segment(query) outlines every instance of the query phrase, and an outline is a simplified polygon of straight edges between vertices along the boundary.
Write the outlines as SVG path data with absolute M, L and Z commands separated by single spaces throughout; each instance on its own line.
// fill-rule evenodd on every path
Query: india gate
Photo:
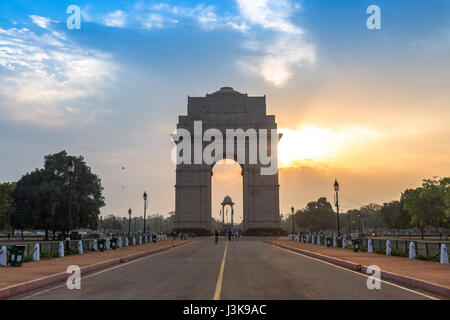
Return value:
M 225 136 L 228 129 L 256 130 L 259 148 L 267 141 L 267 149 L 276 156 L 277 149 L 276 144 L 282 135 L 271 136 L 266 140 L 261 140 L 260 129 L 265 129 L 270 133 L 272 129 L 277 129 L 274 115 L 266 115 L 266 96 L 251 96 L 237 91 L 230 87 L 223 87 L 219 90 L 203 97 L 188 97 L 187 110 L 187 115 L 179 115 L 177 130 L 183 129 L 192 134 L 190 144 L 194 144 L 195 134 L 194 125 L 200 121 L 202 122 L 201 136 L 207 129 L 216 129 Z M 199 228 L 211 230 L 211 183 L 214 164 L 227 157 L 225 152 L 215 157 L 213 163 L 200 162 L 180 163 L 176 165 L 175 205 L 175 228 Z M 274 228 L 280 228 L 279 203 L 279 193 L 278 170 L 273 174 L 265 175 L 261 174 L 261 168 L 267 166 L 258 160 L 256 163 L 249 161 L 250 139 L 244 139 L 245 160 L 237 151 L 232 159 L 240 164 L 243 184 L 243 226 L 244 230 L 269 227 Z M 202 141 L 201 148 L 205 148 L 208 144 Z M 227 146 L 227 142 L 224 137 L 224 150 Z M 232 148 L 238 148 L 237 144 Z

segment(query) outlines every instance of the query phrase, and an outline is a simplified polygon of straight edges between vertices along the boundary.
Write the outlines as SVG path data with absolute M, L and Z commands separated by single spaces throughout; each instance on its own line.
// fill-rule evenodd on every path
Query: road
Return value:
M 191 243 L 81 277 L 81 290 L 69 290 L 64 283 L 45 288 L 16 297 L 14 299 L 185 299 L 201 299 L 210 300 L 215 297 L 221 299 L 339 299 L 429 299 L 427 295 L 385 282 L 381 282 L 381 289 L 369 290 L 366 285 L 367 276 L 350 271 L 270 245 L 254 238 L 242 238 L 238 241 L 228 242 L 222 238 L 216 246 L 212 238 L 195 240 Z

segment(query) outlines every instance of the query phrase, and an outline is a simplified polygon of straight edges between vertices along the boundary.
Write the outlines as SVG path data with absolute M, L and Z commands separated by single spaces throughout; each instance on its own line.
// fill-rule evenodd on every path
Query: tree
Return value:
M 44 168 L 25 174 L 18 182 L 13 194 L 17 208 L 13 216 L 12 222 L 14 226 L 21 229 L 28 228 L 46 229 L 46 237 L 48 237 L 48 230 L 53 230 L 54 236 L 56 230 L 66 230 L 66 215 L 68 211 L 68 194 L 69 174 L 67 170 L 67 163 L 70 157 L 63 151 L 58 153 L 45 156 Z M 91 170 L 86 164 L 83 157 L 71 157 L 75 164 L 75 170 L 72 174 L 71 203 L 71 219 L 70 223 L 71 229 L 84 228 L 96 229 L 100 212 L 100 208 L 104 206 L 104 199 L 102 195 L 103 188 L 99 177 L 91 172 Z
M 429 179 L 423 180 L 422 186 L 415 189 L 408 189 L 402 194 L 401 201 L 403 203 L 404 209 L 408 211 L 411 216 L 411 223 L 420 229 L 422 240 L 424 235 L 424 229 L 429 226 L 442 227 L 448 227 L 448 218 L 447 213 L 449 209 L 448 203 L 446 203 L 448 195 L 450 183 L 449 178 L 444 178 L 440 180 L 434 179 Z
M 14 200 L 12 196 L 13 191 L 15 187 L 16 183 L 11 183 L 5 182 L 7 183 L 0 183 L 0 230 L 9 230 L 11 227 L 11 217 L 15 209 L 15 205 Z
M 397 230 L 397 234 L 399 234 L 399 230 L 407 228 L 410 226 L 411 218 L 410 214 L 405 210 L 403 208 L 403 204 L 399 201 L 393 201 L 386 203 L 384 203 L 380 211 L 381 216 L 382 220 L 386 227 Z
M 298 210 L 296 213 L 295 220 L 298 227 L 312 230 L 313 231 L 325 230 L 336 229 L 336 215 L 333 210 L 331 205 L 324 196 L 315 201 L 309 202 L 303 210 Z

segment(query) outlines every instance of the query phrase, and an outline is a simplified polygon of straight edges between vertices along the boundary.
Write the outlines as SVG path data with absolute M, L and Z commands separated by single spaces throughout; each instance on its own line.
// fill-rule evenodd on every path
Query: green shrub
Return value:
M 180 233 L 187 233 L 189 237 L 204 236 L 211 236 L 211 232 L 209 230 L 201 228 L 180 228 L 172 230 L 174 231 L 178 234 L 177 235 Z M 171 234 L 168 234 L 168 238 L 170 235 Z
M 254 228 L 246 230 L 245 230 L 242 235 L 249 236 L 283 236 L 288 235 L 286 231 L 280 228 Z

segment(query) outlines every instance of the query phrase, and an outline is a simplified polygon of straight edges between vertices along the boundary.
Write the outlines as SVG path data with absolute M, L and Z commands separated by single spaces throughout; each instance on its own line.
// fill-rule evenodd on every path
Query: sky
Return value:
M 169 158 L 173 143 L 170 137 L 180 115 L 186 114 L 187 96 L 203 96 L 227 85 L 253 96 L 267 95 L 267 114 L 273 114 L 284 135 L 279 145 L 280 212 L 284 214 L 322 196 L 332 201 L 334 178 L 339 180 L 341 209 L 346 210 L 372 202 L 381 203 L 397 199 L 406 188 L 419 186 L 423 178 L 450 176 L 450 2 L 443 0 L 415 1 L 325 0 L 117 1 L 111 0 L 83 1 L 25 0 L 0 1 L 0 181 L 17 181 L 25 173 L 42 166 L 44 155 L 64 150 L 74 155 L 83 155 L 91 168 L 102 180 L 106 202 L 101 214 L 125 216 L 130 206 L 138 216 L 143 214 L 142 191 L 149 193 L 150 214 L 166 214 L 174 209 L 175 166 Z M 228 193 L 236 204 L 236 221 L 242 218 L 242 182 L 238 165 L 221 164 L 214 167 L 212 213 L 217 219 L 222 198 Z M 369 30 L 365 24 L 370 15 L 366 11 L 371 4 L 380 7 L 381 29 Z M 69 5 L 78 5 L 81 15 L 80 29 L 68 29 L 66 21 L 71 14 L 66 12 Z

